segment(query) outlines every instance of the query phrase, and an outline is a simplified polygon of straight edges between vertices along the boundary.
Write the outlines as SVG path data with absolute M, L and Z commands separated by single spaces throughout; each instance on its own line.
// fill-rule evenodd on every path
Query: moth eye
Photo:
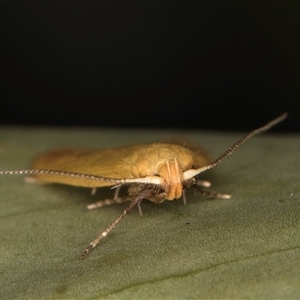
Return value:
M 147 185 L 140 183 L 142 184 L 138 184 L 137 187 L 141 192 L 145 187 Z

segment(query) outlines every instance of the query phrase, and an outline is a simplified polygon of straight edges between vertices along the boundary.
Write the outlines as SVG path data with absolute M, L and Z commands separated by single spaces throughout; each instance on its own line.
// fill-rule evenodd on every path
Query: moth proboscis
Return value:
M 247 140 L 256 134 L 266 131 L 286 118 L 288 114 L 284 113 L 270 122 L 246 135 L 228 149 L 218 158 L 212 162 L 208 153 L 200 148 L 196 150 L 195 146 L 179 145 L 175 143 L 159 143 L 132 145 L 109 149 L 92 150 L 88 149 L 60 149 L 47 152 L 37 156 L 32 165 L 32 169 L 22 170 L 0 170 L 0 175 L 31 175 L 27 178 L 27 182 L 39 182 L 58 183 L 91 188 L 95 191 L 97 187 L 116 187 L 114 199 L 105 200 L 89 205 L 89 209 L 100 207 L 104 205 L 130 200 L 131 202 L 119 217 L 85 248 L 80 256 L 82 260 L 123 218 L 127 214 L 137 205 L 141 213 L 140 203 L 145 198 L 156 203 L 160 203 L 166 200 L 170 201 L 182 197 L 186 204 L 185 189 L 194 185 L 203 196 L 227 199 L 231 196 L 202 190 L 200 186 L 208 187 L 211 183 L 201 180 L 196 180 L 195 176 L 218 165 L 238 148 Z M 122 185 L 128 185 L 128 196 L 119 198 L 119 190 Z

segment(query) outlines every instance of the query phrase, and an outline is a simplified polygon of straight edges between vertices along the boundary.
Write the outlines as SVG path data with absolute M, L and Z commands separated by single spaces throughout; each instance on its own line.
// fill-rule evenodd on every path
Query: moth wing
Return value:
M 171 143 L 160 143 L 133 145 L 107 149 L 96 149 L 98 150 L 79 148 L 63 148 L 57 149 L 40 154 L 34 160 L 31 166 L 32 169 L 41 169 L 80 173 L 102 177 L 103 179 L 95 180 L 87 178 L 72 176 L 51 175 L 39 174 L 32 175 L 30 182 L 34 180 L 47 183 L 58 183 L 86 187 L 97 187 L 112 186 L 116 185 L 116 179 L 127 180 L 123 183 L 135 183 L 133 182 L 160 184 L 160 181 L 153 170 L 155 165 L 159 165 L 163 151 L 170 148 L 175 156 L 179 155 L 186 148 L 192 157 L 192 162 L 188 169 L 193 169 L 201 167 L 209 163 L 212 159 L 210 155 L 206 150 L 191 142 L 175 141 Z M 143 164 L 139 163 L 137 168 L 138 156 L 141 163 L 141 157 Z M 181 147 L 172 147 L 172 145 L 176 145 Z M 183 167 L 184 172 L 187 167 Z M 149 177 L 154 176 L 154 178 Z
M 43 169 L 82 173 L 92 175 L 96 175 L 102 177 L 115 179 L 134 178 L 132 174 L 130 162 L 135 153 L 128 147 L 120 147 L 122 148 L 108 149 L 99 149 L 95 150 L 87 149 L 79 149 L 65 148 L 57 149 L 43 153 L 37 156 L 32 163 L 31 168 L 34 169 Z M 105 180 L 105 181 L 86 179 L 85 178 L 65 176 L 36 174 L 31 176 L 39 182 L 58 183 L 86 187 L 97 187 L 112 186 L 116 184 L 113 180 Z

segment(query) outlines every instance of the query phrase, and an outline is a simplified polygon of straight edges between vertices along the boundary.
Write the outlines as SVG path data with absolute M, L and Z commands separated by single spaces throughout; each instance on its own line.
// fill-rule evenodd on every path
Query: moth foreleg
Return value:
M 203 196 L 211 198 L 226 199 L 232 198 L 231 197 L 231 195 L 227 194 L 222 194 L 214 192 L 206 191 L 203 190 L 197 186 L 196 190 Z
M 206 187 L 210 187 L 211 186 L 211 182 L 204 180 L 197 179 L 196 184 L 198 186 Z

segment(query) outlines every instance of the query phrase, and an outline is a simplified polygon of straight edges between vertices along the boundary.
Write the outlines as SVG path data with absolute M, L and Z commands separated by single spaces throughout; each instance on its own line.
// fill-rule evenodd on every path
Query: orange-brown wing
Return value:
M 88 174 L 112 179 L 107 181 L 95 180 L 78 177 L 39 174 L 33 175 L 36 179 L 45 182 L 67 184 L 76 186 L 91 187 L 97 187 L 112 186 L 116 184 L 113 179 L 131 179 L 144 178 L 148 176 L 156 176 L 158 173 L 159 166 L 167 160 L 171 160 L 176 159 L 179 163 L 182 172 L 192 168 L 197 168 L 206 164 L 211 160 L 206 151 L 200 148 L 190 145 L 181 146 L 176 144 L 166 143 L 156 143 L 152 144 L 145 144 L 125 146 L 116 148 L 95 150 L 87 149 L 77 149 L 67 148 L 54 150 L 38 155 L 33 162 L 31 168 L 34 169 L 45 169 L 72 172 Z M 152 181 L 147 182 L 152 184 Z
M 130 149 L 123 148 L 121 149 L 102 149 L 98 150 L 65 148 L 63 149 L 57 149 L 43 153 L 37 156 L 32 163 L 31 168 L 34 169 L 46 169 L 64 171 L 81 173 L 106 177 L 107 178 L 134 178 L 131 172 L 130 164 L 130 160 L 126 159 L 130 153 Z M 45 182 L 67 184 L 76 186 L 91 187 L 113 186 L 116 183 L 107 181 L 98 181 L 74 177 L 37 174 L 33 176 L 39 180 Z

